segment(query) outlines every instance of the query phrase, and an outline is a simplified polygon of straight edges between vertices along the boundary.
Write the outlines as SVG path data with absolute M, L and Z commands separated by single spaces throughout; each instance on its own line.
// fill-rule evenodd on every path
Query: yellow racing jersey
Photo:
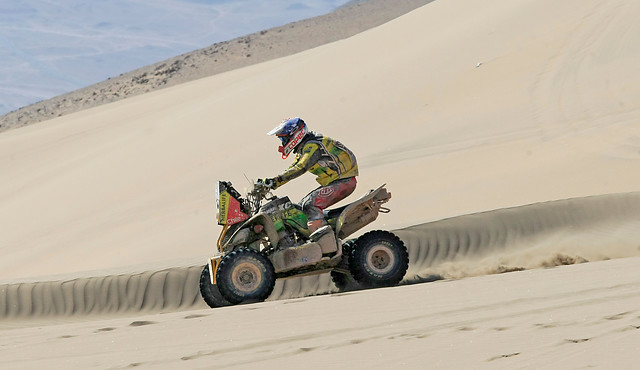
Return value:
M 307 171 L 312 173 L 317 176 L 316 180 L 320 185 L 325 186 L 336 180 L 357 176 L 358 172 L 356 157 L 351 151 L 338 141 L 315 133 L 309 133 L 307 138 L 295 149 L 296 157 L 294 163 L 282 174 L 275 178 L 277 188 L 291 180 L 300 176 Z

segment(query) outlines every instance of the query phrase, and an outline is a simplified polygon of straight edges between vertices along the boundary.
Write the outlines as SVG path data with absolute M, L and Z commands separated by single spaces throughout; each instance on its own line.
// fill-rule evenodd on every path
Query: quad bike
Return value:
M 392 198 L 383 185 L 344 207 L 324 211 L 326 225 L 311 233 L 307 226 L 307 217 L 298 204 L 292 203 L 288 197 L 276 197 L 271 192 L 271 188 L 262 182 L 255 183 L 243 199 L 230 182 L 219 181 L 217 185 L 217 221 L 223 228 L 217 242 L 217 252 L 203 269 L 200 279 L 200 291 L 206 303 L 211 307 L 262 301 L 271 294 L 277 278 L 286 278 L 330 272 L 335 285 L 342 291 L 362 288 L 395 286 L 401 281 L 408 267 L 408 254 L 404 243 L 393 233 L 380 230 L 368 232 L 356 239 L 342 241 L 355 232 L 375 220 L 379 213 L 388 213 L 389 209 L 381 206 Z

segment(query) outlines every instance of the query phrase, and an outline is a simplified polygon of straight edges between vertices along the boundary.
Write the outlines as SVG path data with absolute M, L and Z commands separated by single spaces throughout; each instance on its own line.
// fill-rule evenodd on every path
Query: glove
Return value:
M 264 179 L 260 179 L 259 178 L 258 183 L 262 183 L 265 186 L 270 189 L 274 189 L 277 187 L 276 183 L 275 178 L 266 178 Z
M 276 180 L 275 178 L 268 178 L 266 179 L 265 180 L 265 185 L 269 188 L 273 190 L 274 189 L 277 187 Z

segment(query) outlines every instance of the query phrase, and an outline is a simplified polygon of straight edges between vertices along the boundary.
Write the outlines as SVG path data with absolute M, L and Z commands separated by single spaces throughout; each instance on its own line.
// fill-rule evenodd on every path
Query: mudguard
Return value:
M 346 207 L 339 216 L 336 225 L 336 233 L 340 239 L 345 239 L 350 235 L 368 224 L 376 220 L 380 212 L 387 213 L 390 211 L 381 205 L 388 202 L 392 195 L 385 189 L 386 183 L 376 189 L 371 191 Z
M 247 228 L 251 226 L 256 224 L 260 224 L 264 226 L 264 231 L 267 235 L 270 241 L 276 246 L 280 238 L 272 221 L 270 217 L 263 213 L 258 213 L 246 221 L 242 226 L 233 233 L 221 247 L 221 252 L 226 250 L 229 245 L 234 245 L 242 241 L 243 236 L 243 232 L 247 232 Z

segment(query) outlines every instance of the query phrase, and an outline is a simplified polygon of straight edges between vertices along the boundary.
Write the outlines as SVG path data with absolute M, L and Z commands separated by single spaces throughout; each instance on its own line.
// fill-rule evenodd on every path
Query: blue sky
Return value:
M 131 70 L 222 41 L 287 23 L 327 13 L 344 4 L 349 0 L 69 0 L 0 0 L 0 115 L 29 104 L 84 87 Z

